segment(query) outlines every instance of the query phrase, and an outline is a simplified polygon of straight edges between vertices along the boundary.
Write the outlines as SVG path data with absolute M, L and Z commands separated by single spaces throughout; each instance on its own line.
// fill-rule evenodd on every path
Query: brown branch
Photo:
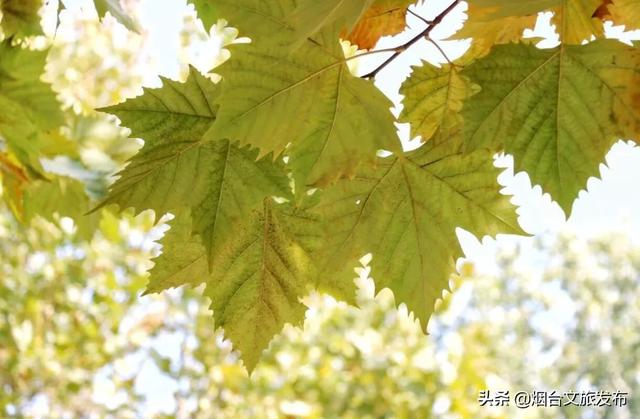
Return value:
M 414 12 L 410 9 L 408 7 L 407 11 L 412 15 L 416 17 L 426 24 L 429 25 L 433 25 L 433 21 L 430 21 L 426 19 L 418 14 Z
M 426 22 L 430 22 L 427 27 L 419 34 L 412 38 L 404 44 L 388 50 L 395 52 L 376 68 L 370 72 L 360 77 L 368 79 L 375 78 L 377 74 L 392 62 L 400 55 L 415 43 L 424 38 L 428 38 L 432 30 L 459 4 L 461 0 L 454 0 L 451 4 L 432 20 L 430 21 L 420 18 Z
M 436 41 L 429 37 L 426 37 L 426 40 L 433 44 L 440 53 L 450 65 L 455 65 L 449 58 L 443 49 Z

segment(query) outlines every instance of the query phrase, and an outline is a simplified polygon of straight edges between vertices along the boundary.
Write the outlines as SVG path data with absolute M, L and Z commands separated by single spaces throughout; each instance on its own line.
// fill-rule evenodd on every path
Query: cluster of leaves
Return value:
M 253 41 L 233 46 L 231 59 L 216 70 L 223 80 L 219 83 L 193 69 L 185 83 L 163 80 L 163 87 L 102 111 L 116 115 L 145 145 L 124 170 L 98 209 L 110 204 L 176 215 L 151 275 L 148 293 L 184 285 L 206 284 L 205 294 L 211 298 L 215 322 L 241 353 L 247 369 L 253 370 L 262 351 L 286 323 L 301 324 L 306 310 L 300 299 L 315 288 L 350 303 L 355 303 L 354 268 L 366 252 L 373 255 L 371 266 L 377 289 L 391 288 L 398 304 L 404 303 L 425 328 L 437 299 L 442 296 L 462 252 L 455 233 L 458 226 L 480 237 L 502 233 L 523 234 L 508 196 L 501 194 L 493 161 L 495 152 L 512 153 L 518 171 L 524 171 L 569 214 L 574 200 L 616 139 L 640 139 L 640 50 L 604 36 L 604 20 L 634 28 L 640 13 L 640 5 L 635 0 L 554 0 L 515 2 L 480 0 L 470 3 L 467 23 L 453 38 L 473 38 L 471 48 L 461 59 L 438 68 L 423 62 L 403 84 L 404 110 L 397 120 L 390 111 L 391 103 L 371 82 L 385 66 L 442 23 L 463 1 L 455 0 L 429 21 L 418 35 L 396 48 L 369 51 L 362 54 L 391 54 L 374 70 L 361 76 L 352 73 L 339 41 L 344 38 L 364 49 L 373 48 L 380 37 L 402 32 L 412 0 L 313 1 L 309 0 L 190 0 L 207 28 L 222 17 Z M 45 172 L 40 165 L 42 157 L 73 153 L 62 130 L 66 119 L 49 85 L 40 80 L 47 52 L 30 50 L 22 38 L 39 33 L 40 0 L 20 1 L 2 0 L 0 26 L 6 39 L 0 47 L 0 159 L 4 196 L 19 219 L 58 214 L 80 219 L 90 204 L 81 183 Z M 539 11 L 550 11 L 561 42 L 556 48 L 543 50 L 522 39 L 523 30 L 534 26 Z M 424 143 L 416 151 L 403 151 L 393 123 L 407 122 Z M 132 30 L 137 27 L 116 0 L 96 0 L 96 9 L 102 17 L 107 11 Z
M 39 1 L 15 1 L 7 0 L 0 2 L 2 17 L 0 21 L 0 32 L 5 38 L 0 44 L 0 138 L 0 169 L 4 197 L 18 219 L 29 222 L 37 213 L 47 218 L 52 217 L 54 212 L 59 210 L 62 215 L 73 216 L 80 220 L 89 203 L 80 184 L 61 178 L 53 178 L 46 173 L 41 164 L 41 158 L 66 153 L 72 148 L 69 139 L 63 136 L 59 129 L 65 122 L 64 114 L 54 92 L 49 85 L 41 80 L 48 52 L 30 49 L 24 37 L 41 33 L 39 10 L 42 5 Z
M 0 2 L 0 110 L 0 177 L 4 199 L 17 219 L 27 225 L 37 216 L 52 220 L 67 216 L 74 219 L 83 237 L 90 238 L 97 225 L 99 216 L 84 217 L 91 208 L 91 200 L 104 196 L 106 189 L 106 177 L 136 150 L 136 144 L 122 142 L 112 146 L 122 135 L 123 130 L 105 122 L 105 116 L 81 115 L 67 111 L 48 82 L 43 81 L 47 62 L 51 57 L 51 48 L 38 49 L 35 36 L 44 35 L 40 14 L 45 6 L 43 1 L 19 1 L 5 0 Z M 102 167 L 88 167 L 83 162 L 84 141 L 89 137 L 105 156 Z M 120 7 L 118 1 L 96 1 L 95 5 L 102 17 L 109 10 L 116 18 Z M 51 167 L 51 162 L 61 157 L 67 160 L 66 167 Z M 73 171 L 81 171 L 82 175 L 73 175 Z
M 205 0 L 193 2 L 207 25 L 222 17 L 253 41 L 233 46 L 230 60 L 215 71 L 223 77 L 218 85 L 193 69 L 185 84 L 164 79 L 164 86 L 104 111 L 114 114 L 146 144 L 121 174 L 104 203 L 177 216 L 162 242 L 163 252 L 152 271 L 147 293 L 174 287 L 206 283 L 205 294 L 211 298 L 215 322 L 241 353 L 246 367 L 251 371 L 271 339 L 286 323 L 301 324 L 306 307 L 299 300 L 313 288 L 354 303 L 353 269 L 365 253 L 372 253 L 372 274 L 378 289 L 391 288 L 397 304 L 404 303 L 425 326 L 462 253 L 455 231 L 458 226 L 480 237 L 502 233 L 523 234 L 508 196 L 501 194 L 492 157 L 500 151 L 514 155 L 516 170 L 526 172 L 570 214 L 573 202 L 617 138 L 640 139 L 640 49 L 604 37 L 603 20 L 632 25 L 640 9 L 634 1 L 556 0 L 530 2 L 474 1 L 468 9 L 469 17 L 458 37 L 473 37 L 472 48 L 459 60 L 438 68 L 423 62 L 403 84 L 404 110 L 398 121 L 411 123 L 412 134 L 423 137 L 421 148 L 404 152 L 395 130 L 390 101 L 370 82 L 386 65 L 418 40 L 427 37 L 461 2 L 456 0 L 431 20 L 424 19 L 425 29 L 409 42 L 400 46 L 375 70 L 361 77 L 351 73 L 339 42 L 342 36 L 367 49 L 380 37 L 400 31 L 411 1 Z M 532 27 L 541 11 L 551 11 L 562 44 L 544 51 L 522 40 L 523 29 Z M 381 158 L 380 149 L 393 153 Z

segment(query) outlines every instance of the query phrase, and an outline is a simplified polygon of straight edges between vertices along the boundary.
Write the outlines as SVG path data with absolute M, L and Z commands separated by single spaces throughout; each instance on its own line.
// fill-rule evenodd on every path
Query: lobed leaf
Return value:
M 317 210 L 325 219 L 329 230 L 320 270 L 341 283 L 345 291 L 352 287 L 352 268 L 364 253 L 372 252 L 372 276 L 378 289 L 391 288 L 398 304 L 403 303 L 413 312 L 425 329 L 436 301 L 448 287 L 449 276 L 455 272 L 455 260 L 463 255 L 456 236 L 456 228 L 463 228 L 479 237 L 501 233 L 523 234 L 517 222 L 515 211 L 507 196 L 500 194 L 501 186 L 495 181 L 499 171 L 493 166 L 490 150 L 479 150 L 468 153 L 461 152 L 459 135 L 439 143 L 429 142 L 419 149 L 396 158 L 386 158 L 377 168 L 359 172 L 353 181 L 341 181 L 327 191 Z
M 424 61 L 421 66 L 414 67 L 410 77 L 403 82 L 400 92 L 404 97 L 404 108 L 399 118 L 400 122 L 411 123 L 411 136 L 422 136 L 423 142 L 431 139 L 439 129 L 444 138 L 459 129 L 462 122 L 461 112 L 464 100 L 481 90 L 478 86 L 470 83 L 468 79 L 460 74 L 461 68 L 453 64 L 445 64 L 440 69 Z
M 610 147 L 619 136 L 626 137 L 637 134 L 640 111 L 637 101 L 640 82 L 640 52 L 637 47 L 630 47 L 614 40 L 599 40 L 586 45 L 563 45 L 555 49 L 543 50 L 528 45 L 507 45 L 495 47 L 491 54 L 468 67 L 463 73 L 482 87 L 482 91 L 468 100 L 463 110 L 466 140 L 470 149 L 489 147 L 514 155 L 516 169 L 526 171 L 534 184 L 538 184 L 558 202 L 568 216 L 571 211 L 572 205 L 580 190 L 584 188 L 589 177 L 597 175 L 599 166 Z
M 194 234 L 199 234 L 207 251 L 210 263 L 219 246 L 232 231 L 231 225 L 261 203 L 265 196 L 286 196 L 290 193 L 287 176 L 282 165 L 266 160 L 256 161 L 257 152 L 239 148 L 227 140 L 211 142 L 203 140 L 202 136 L 216 118 L 218 86 L 192 68 L 188 81 L 184 84 L 165 79 L 162 89 L 146 89 L 144 95 L 104 110 L 118 116 L 126 127 L 131 128 L 133 135 L 145 139 L 145 145 L 122 172 L 101 206 L 116 202 L 121 208 L 134 207 L 138 212 L 147 209 L 153 209 L 157 215 L 172 212 L 179 216 L 181 211 L 192 208 Z
M 262 155 L 272 152 L 277 156 L 287 149 L 295 179 L 302 184 L 325 185 L 342 176 L 351 175 L 359 164 L 374 161 L 377 149 L 397 149 L 399 144 L 393 123 L 394 119 L 390 111 L 391 103 L 372 83 L 353 76 L 350 72 L 338 44 L 324 45 L 309 42 L 305 50 L 288 54 L 274 47 L 252 44 L 238 46 L 233 52 L 233 57 L 218 70 L 223 77 L 223 91 L 220 99 L 221 107 L 218 117 L 204 138 L 211 139 L 228 138 L 259 148 Z
M 239 223 L 233 236 L 227 243 L 224 249 L 214 260 L 212 273 L 204 293 L 210 297 L 216 326 L 224 328 L 225 335 L 240 352 L 244 363 L 249 372 L 253 370 L 261 355 L 275 334 L 279 333 L 285 324 L 302 325 L 306 308 L 299 300 L 308 293 L 309 275 L 313 261 L 310 250 L 301 244 L 299 235 L 315 235 L 314 220 L 304 213 L 287 205 L 278 205 L 268 198 L 263 201 L 263 207 Z

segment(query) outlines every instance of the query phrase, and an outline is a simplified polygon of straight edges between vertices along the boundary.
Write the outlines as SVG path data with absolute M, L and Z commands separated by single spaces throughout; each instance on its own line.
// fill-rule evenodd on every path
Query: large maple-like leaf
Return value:
M 601 40 L 585 45 L 569 45 L 547 50 L 525 45 L 506 45 L 496 47 L 490 55 L 468 67 L 463 73 L 482 86 L 481 92 L 468 100 L 463 111 L 465 122 L 466 140 L 470 148 L 491 147 L 514 155 L 516 169 L 526 171 L 534 184 L 538 184 L 556 200 L 568 215 L 571 211 L 573 202 L 590 177 L 598 175 L 598 167 L 612 144 L 620 136 L 631 136 L 637 130 L 640 113 L 637 99 L 640 82 L 640 50 L 613 40 Z
M 437 130 L 441 130 L 441 134 L 445 139 L 451 133 L 458 129 L 462 121 L 460 114 L 464 100 L 473 95 L 479 90 L 479 86 L 470 83 L 468 79 L 460 74 L 461 68 L 454 64 L 447 64 L 439 68 L 425 62 L 420 66 L 414 67 L 412 73 L 401 86 L 400 92 L 404 97 L 403 103 L 404 108 L 400 116 L 400 122 L 410 123 L 412 136 L 422 136 L 423 141 L 427 141 L 433 137 Z
M 0 0 L 0 27 L 6 38 L 16 35 L 21 37 L 25 36 L 38 35 L 42 33 L 42 28 L 40 24 L 40 18 L 39 11 L 43 4 L 43 0 Z
M 285 323 L 300 325 L 304 317 L 305 307 L 299 301 L 308 291 L 316 274 L 313 253 L 322 237 L 321 225 L 317 216 L 307 212 L 308 202 L 302 202 L 298 207 L 288 203 L 277 204 L 270 198 L 265 198 L 262 204 L 234 223 L 233 228 L 234 234 L 229 236 L 214 259 L 211 272 L 208 268 L 206 251 L 199 238 L 192 234 L 191 218 L 187 212 L 170 222 L 171 227 L 162 240 L 162 254 L 156 258 L 145 294 L 153 293 L 180 286 L 206 284 L 205 294 L 211 298 L 215 325 L 224 329 L 225 335 L 239 351 L 248 370 L 252 370 L 273 336 L 281 330 Z
M 343 37 L 362 49 L 369 49 L 373 48 L 381 37 L 386 36 L 400 34 L 405 28 L 407 23 L 405 23 L 408 6 L 415 2 L 412 0 L 376 0 L 364 14 L 351 31 L 343 31 Z
M 233 51 L 232 58 L 218 70 L 223 77 L 223 90 L 218 118 L 206 136 L 211 139 L 228 138 L 258 147 L 263 155 L 273 151 L 277 156 L 291 143 L 287 151 L 292 159 L 291 165 L 298 180 L 307 184 L 326 184 L 341 176 L 351 174 L 360 163 L 372 161 L 378 149 L 396 149 L 399 145 L 390 111 L 391 102 L 372 84 L 351 74 L 338 44 L 322 45 L 309 41 L 305 49 L 289 54 L 277 48 L 259 44 L 239 45 Z
M 316 210 L 324 216 L 329 230 L 324 248 L 325 264 L 318 269 L 334 281 L 341 281 L 345 289 L 352 287 L 353 269 L 359 257 L 368 252 L 372 252 L 371 273 L 378 289 L 389 287 L 394 293 L 397 304 L 404 303 L 417 316 L 425 329 L 436 301 L 448 287 L 449 276 L 455 272 L 455 260 L 463 255 L 456 236 L 456 228 L 463 228 L 479 237 L 501 233 L 523 233 L 518 225 L 516 213 L 507 196 L 500 193 L 501 188 L 497 181 L 498 170 L 493 165 L 492 153 L 486 149 L 467 153 L 460 153 L 460 139 L 454 137 L 440 143 L 428 142 L 419 149 L 396 158 L 386 158 L 377 168 L 360 172 L 352 181 L 341 181 L 325 192 L 323 200 Z
M 192 68 L 190 76 L 185 84 L 165 79 L 161 89 L 146 89 L 144 95 L 104 110 L 118 116 L 124 125 L 130 128 L 134 136 L 144 139 L 146 144 L 122 172 L 102 205 L 117 203 L 123 208 L 133 207 L 137 210 L 153 209 L 158 216 L 167 212 L 178 213 L 185 209 L 191 208 L 194 232 L 200 235 L 211 261 L 216 250 L 231 232 L 234 221 L 243 217 L 262 201 L 263 197 L 272 195 L 285 196 L 289 193 L 288 180 L 282 164 L 266 160 L 256 161 L 257 151 L 239 148 L 227 140 L 212 142 L 202 140 L 202 135 L 216 118 L 218 86 Z
M 300 325 L 304 319 L 305 306 L 299 301 L 308 291 L 312 274 L 313 259 L 310 253 L 319 238 L 314 219 L 307 214 L 287 205 L 277 205 L 270 198 L 266 198 L 261 209 L 237 224 L 235 234 L 229 240 L 214 261 L 212 274 L 207 283 L 205 294 L 211 298 L 216 326 L 224 329 L 225 336 L 233 342 L 235 348 L 239 350 L 246 368 L 251 372 L 274 335 L 280 332 L 285 323 Z

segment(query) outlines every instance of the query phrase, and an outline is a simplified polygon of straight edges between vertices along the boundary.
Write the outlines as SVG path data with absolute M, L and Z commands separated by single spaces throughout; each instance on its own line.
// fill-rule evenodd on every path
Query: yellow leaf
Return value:
M 28 176 L 26 172 L 15 158 L 5 153 L 0 153 L 0 179 L 2 180 L 3 194 L 5 200 L 18 220 L 23 221 L 23 201 L 24 189 L 29 180 Z
M 404 109 L 400 117 L 400 122 L 410 123 L 412 136 L 422 136 L 423 141 L 430 140 L 439 129 L 440 137 L 445 138 L 458 129 L 462 122 L 460 115 L 464 100 L 477 92 L 479 88 L 459 73 L 460 69 L 457 65 L 447 64 L 440 67 L 435 67 L 425 62 L 420 67 L 414 67 L 411 75 L 402 85 L 400 93 L 405 97 L 403 101 Z
M 494 45 L 503 44 L 517 41 L 521 39 L 525 29 L 532 29 L 535 25 L 537 18 L 537 13 L 523 16 L 502 16 L 502 14 L 496 14 L 496 7 L 492 6 L 481 6 L 474 4 L 470 4 L 467 12 L 468 18 L 464 26 L 453 38 L 456 39 L 473 38 L 472 50 L 472 56 L 481 57 L 487 54 Z
M 581 44 L 584 40 L 588 40 L 593 36 L 600 39 L 604 34 L 602 20 L 595 17 L 603 2 L 602 0 L 564 0 L 563 5 L 554 9 L 554 15 L 551 22 L 555 24 L 561 40 L 564 44 Z
M 612 0 L 608 6 L 609 16 L 616 25 L 625 25 L 628 30 L 636 29 L 640 28 L 640 0 Z
M 520 40 L 525 29 L 533 29 L 539 12 L 553 11 L 552 23 L 556 26 L 562 42 L 566 44 L 580 44 L 594 36 L 599 39 L 604 36 L 603 23 L 600 18 L 605 11 L 608 0 L 549 0 L 539 1 L 505 2 L 501 0 L 480 0 L 469 5 L 468 13 L 468 19 L 461 31 L 456 34 L 455 39 L 473 38 L 472 55 L 481 57 L 487 54 L 493 45 L 504 44 Z
M 395 35 L 402 32 L 405 28 L 405 20 L 407 12 L 407 7 L 413 2 L 405 0 L 377 0 L 365 13 L 349 34 L 343 33 L 342 36 L 353 44 L 357 45 L 362 49 L 369 49 L 373 48 L 381 37 L 386 36 Z

